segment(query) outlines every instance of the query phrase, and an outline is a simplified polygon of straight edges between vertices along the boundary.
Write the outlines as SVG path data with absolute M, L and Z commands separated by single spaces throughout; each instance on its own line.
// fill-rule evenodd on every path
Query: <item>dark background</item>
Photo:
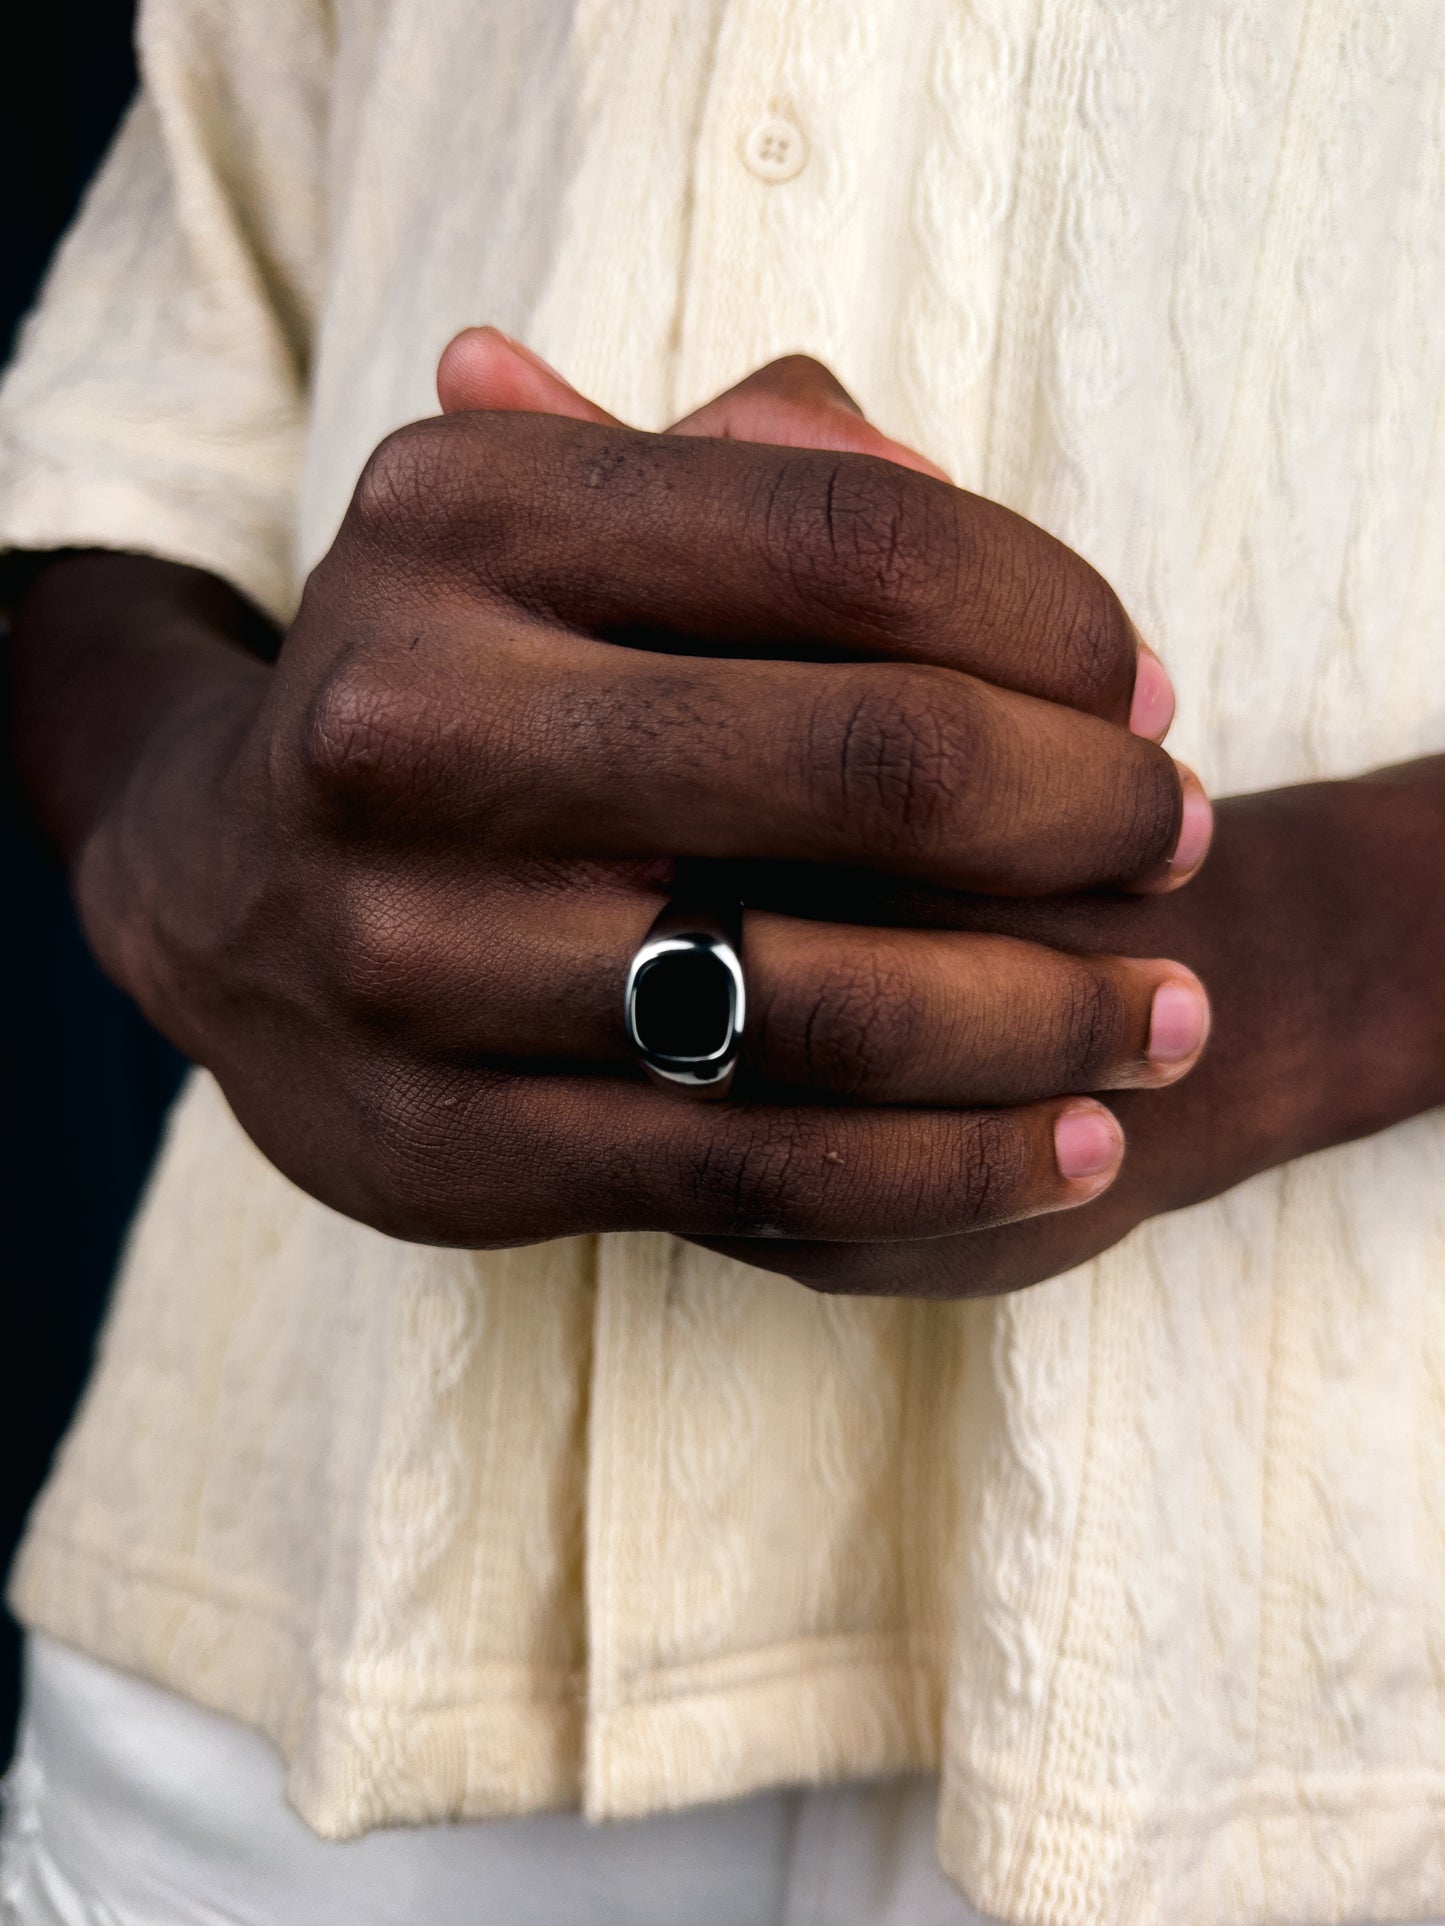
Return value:
M 12 905 L 11 935 L 5 946 L 11 1148 L 5 1234 L 6 1275 L 0 1290 L 0 1568 L 7 1567 L 25 1515 L 84 1380 L 124 1228 L 152 1157 L 160 1121 L 182 1073 L 180 1060 L 92 965 L 78 931 L 62 878 L 27 832 L 7 779 L 3 827 L 7 895 Z M 25 11 L 23 51 L 18 24 L 0 31 L 0 194 L 0 359 L 8 359 L 16 327 L 134 86 L 131 5 L 122 0 L 47 0 Z M 0 1616 L 0 1770 L 9 1758 L 17 1695 L 19 1639 L 12 1621 Z

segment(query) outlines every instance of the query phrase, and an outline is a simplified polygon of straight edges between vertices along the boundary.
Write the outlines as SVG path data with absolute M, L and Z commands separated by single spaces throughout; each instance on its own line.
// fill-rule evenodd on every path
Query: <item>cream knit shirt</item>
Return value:
M 287 1756 L 292 1799 L 321 1833 L 573 1802 L 606 1819 L 797 1780 L 939 1768 L 942 1863 L 986 1911 L 1041 1926 L 1202 1926 L 1416 1916 L 1445 1908 L 1445 1137 L 1440 1114 L 1262 1177 L 1046 1285 L 996 1303 L 831 1300 L 660 1236 L 613 1236 L 485 1256 L 403 1247 L 330 1214 L 270 1170 L 202 1075 L 184 1095 L 134 1238 L 93 1386 L 34 1521 L 13 1585 L 27 1622 L 263 1728 Z M 436 353 L 463 323 L 495 320 L 623 417 L 655 427 L 784 350 L 825 359 L 880 425 L 1076 545 L 1112 578 L 1178 683 L 1176 746 L 1219 794 L 1413 756 L 1445 741 L 1445 19 L 1439 0 L 322 0 L 152 0 L 142 26 L 146 86 L 68 243 L 0 401 L 0 539 L 140 548 L 215 569 L 284 619 L 378 437 L 432 408 Z

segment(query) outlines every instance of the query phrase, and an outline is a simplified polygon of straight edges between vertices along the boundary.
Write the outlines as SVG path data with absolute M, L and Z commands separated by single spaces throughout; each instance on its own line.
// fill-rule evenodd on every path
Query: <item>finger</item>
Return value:
M 1098 887 L 1173 888 L 1196 869 L 1209 836 L 1210 808 L 1195 780 L 1158 747 L 1090 717 L 960 675 L 914 665 L 679 660 L 527 628 L 505 643 L 494 635 L 484 670 L 417 683 L 409 655 L 351 665 L 309 707 L 304 755 L 322 809 L 343 814 L 354 833 L 370 818 L 392 835 L 409 823 L 420 837 L 447 827 L 465 842 L 484 824 L 490 847 L 615 859 L 679 856 L 847 864 L 953 888 L 1028 895 Z
M 1193 972 L 1173 962 L 1071 954 L 992 936 L 956 939 L 805 924 L 767 916 L 747 918 L 747 967 L 751 1006 L 746 1066 L 765 1082 L 860 1102 L 929 1105 L 1023 1104 L 1063 1093 L 1163 1087 L 1189 1072 L 1205 1045 L 1209 1020 L 1208 998 Z
M 869 872 L 807 864 L 729 864 L 717 874 L 698 879 L 693 888 L 799 919 L 922 930 L 997 934 L 1050 947 L 1148 957 L 1198 939 L 1201 918 L 1214 911 L 1207 880 L 1182 903 L 1146 896 L 1093 892 L 1035 898 L 940 890 Z M 1218 837 L 1228 837 L 1238 817 L 1233 797 L 1218 811 Z
M 910 1297 L 949 1300 L 996 1295 L 1024 1288 L 1078 1266 L 1114 1244 L 1150 1212 L 1138 1194 L 1137 1174 L 1127 1162 L 1120 1178 L 1082 1211 L 1042 1214 L 1025 1223 L 979 1229 L 967 1235 L 909 1242 L 776 1242 L 758 1239 L 697 1239 L 700 1244 L 720 1254 L 831 1294 Z M 1129 1135 L 1139 1105 L 1150 1100 L 1125 1096 L 1110 1104 Z
M 584 396 L 533 350 L 493 326 L 464 329 L 446 347 L 439 361 L 436 386 L 443 413 L 470 411 L 539 413 L 614 426 L 619 425 L 614 417 Z
M 875 428 L 828 369 L 810 357 L 794 355 L 766 365 L 674 424 L 668 433 L 858 453 L 886 459 L 944 481 L 950 478 L 935 463 Z M 530 348 L 491 325 L 464 330 L 449 343 L 438 363 L 437 392 L 444 414 L 466 411 L 537 412 L 619 426 L 615 418 L 582 394 Z
M 1163 1087 L 1188 1073 L 1205 1045 L 1209 1022 L 1208 998 L 1191 970 L 1168 960 L 1073 954 L 1009 938 L 863 929 L 748 913 L 744 938 L 749 1004 L 742 1067 L 753 1088 L 776 1087 L 857 1102 L 932 1105 L 1011 1105 L 1069 1092 Z M 349 917 L 344 952 L 349 993 L 356 1012 L 449 1055 L 499 1061 L 629 1063 L 621 995 L 629 963 L 657 911 L 658 897 L 640 892 L 512 897 L 499 915 L 462 882 L 416 895 L 369 886 Z
M 1110 1188 L 1084 1212 L 1040 1214 L 1025 1223 L 987 1227 L 965 1235 L 906 1242 L 838 1242 L 700 1238 L 691 1240 L 719 1255 L 792 1280 L 829 1295 L 855 1295 L 953 1301 L 1009 1293 L 1075 1268 L 1119 1240 L 1138 1220 L 1137 1209 L 1122 1208 L 1127 1181 Z
M 947 482 L 948 473 L 919 452 L 887 436 L 871 424 L 848 391 L 823 364 L 805 355 L 791 355 L 766 365 L 675 424 L 669 432 L 682 435 L 714 436 L 778 445 L 842 451 L 878 457 Z M 1135 632 L 1137 663 L 1128 721 L 1130 730 L 1158 743 L 1166 736 L 1175 712 L 1174 690 L 1161 659 Z
M 668 432 L 685 437 L 733 439 L 771 445 L 844 452 L 879 458 L 948 483 L 946 472 L 917 451 L 885 435 L 867 421 L 850 394 L 827 368 L 809 356 L 793 355 L 766 365 L 676 423 Z M 464 330 L 443 350 L 436 384 L 443 412 L 481 411 L 542 413 L 616 426 L 616 418 L 582 394 L 534 351 L 492 326 Z M 1172 684 L 1157 654 L 1144 643 L 1130 624 L 1137 656 L 1127 726 L 1151 740 L 1163 741 L 1176 709 Z
M 367 464 L 348 518 L 347 536 L 390 562 L 399 589 L 438 595 L 443 574 L 464 593 L 548 613 L 563 624 L 654 646 L 766 655 L 835 654 L 934 663 L 1125 723 L 1135 687 L 1136 643 L 1132 625 L 1107 584 L 1081 558 L 1008 510 L 891 463 L 856 454 L 770 448 L 742 442 L 651 435 L 547 416 L 465 413 L 412 424 L 384 441 Z M 337 566 L 350 566 L 345 538 L 338 546 Z
M 766 365 L 674 425 L 669 433 L 737 439 L 767 444 L 848 452 L 881 458 L 947 482 L 948 473 L 917 451 L 887 436 L 867 421 L 854 399 L 825 366 L 808 356 L 794 355 Z M 1135 632 L 1136 668 L 1128 720 L 1130 731 L 1162 743 L 1172 723 L 1176 707 L 1173 686 L 1160 658 Z
M 850 452 L 880 458 L 947 483 L 947 472 L 919 452 L 884 434 L 866 419 L 857 404 L 829 370 L 809 356 L 792 355 L 766 365 L 676 423 L 669 432 L 680 435 L 732 439 L 775 445 Z
M 845 1242 L 946 1236 L 1087 1203 L 1111 1184 L 1123 1159 L 1123 1135 L 1111 1112 L 1087 1097 L 984 1111 L 697 1104 L 644 1085 L 614 1079 L 455 1074 L 419 1077 L 409 1065 L 373 1096 L 365 1149 L 390 1234 L 474 1245 L 529 1241 L 542 1223 L 551 1237 L 607 1230 L 668 1230 L 678 1235 Z M 481 1162 L 478 1145 L 493 1146 Z

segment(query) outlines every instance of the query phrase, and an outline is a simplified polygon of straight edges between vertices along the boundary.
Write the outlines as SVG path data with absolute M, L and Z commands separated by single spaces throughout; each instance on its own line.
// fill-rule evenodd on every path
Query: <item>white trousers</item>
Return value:
M 937 1782 L 920 1779 L 782 1794 L 597 1828 L 574 1814 L 385 1830 L 342 1845 L 317 1840 L 284 1802 L 280 1759 L 259 1734 L 45 1639 L 28 1644 L 25 1710 L 0 1845 L 0 1919 L 12 1926 L 987 1926 L 938 1870 L 932 1853 Z

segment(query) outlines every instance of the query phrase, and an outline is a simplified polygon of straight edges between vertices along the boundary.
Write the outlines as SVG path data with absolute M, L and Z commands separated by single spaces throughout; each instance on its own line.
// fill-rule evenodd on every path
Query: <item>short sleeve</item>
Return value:
M 282 621 L 294 607 L 293 510 L 305 430 L 308 369 L 317 293 L 325 262 L 324 164 L 330 57 L 324 22 L 308 0 L 158 0 L 143 9 L 138 34 L 142 84 L 59 252 L 0 389 L 0 550 L 95 546 L 148 553 L 212 570 Z

